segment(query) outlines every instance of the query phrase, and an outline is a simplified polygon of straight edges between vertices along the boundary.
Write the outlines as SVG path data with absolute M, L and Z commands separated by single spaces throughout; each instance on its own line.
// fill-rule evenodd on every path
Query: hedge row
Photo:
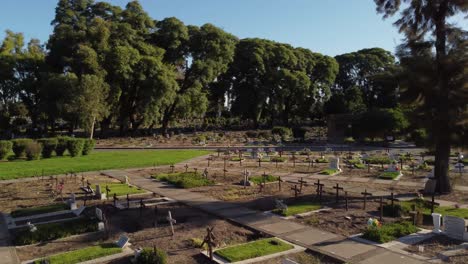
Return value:
M 54 138 L 45 138 L 35 141 L 31 139 L 15 139 L 10 141 L 4 140 L 0 140 L 0 160 L 7 158 L 12 151 L 16 159 L 26 158 L 28 160 L 34 160 L 39 159 L 42 155 L 42 158 L 50 158 L 53 154 L 55 152 L 57 156 L 63 156 L 66 150 L 73 157 L 83 155 L 87 155 L 94 149 L 95 141 L 91 139 L 76 138 L 68 137 L 58 137 Z

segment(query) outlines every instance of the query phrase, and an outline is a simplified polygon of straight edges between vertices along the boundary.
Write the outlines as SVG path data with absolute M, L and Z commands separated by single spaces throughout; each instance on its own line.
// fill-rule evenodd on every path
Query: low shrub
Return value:
M 336 169 L 326 169 L 322 171 L 321 170 L 320 174 L 325 175 L 332 175 L 340 171 Z
M 84 142 L 82 154 L 85 155 L 89 155 L 94 148 L 95 146 L 95 140 L 93 139 L 85 139 Z
M 45 158 L 49 158 L 51 157 L 53 152 L 56 150 L 58 142 L 58 139 L 56 138 L 42 138 L 44 139 L 39 139 L 38 141 L 42 146 L 42 157 Z
M 384 224 L 380 227 L 376 227 L 372 226 L 367 228 L 363 233 L 362 237 L 369 240 L 380 243 L 385 243 L 396 239 L 413 233 L 418 232 L 418 228 L 409 222 L 399 222 L 395 223 Z
M 253 176 L 249 178 L 250 181 L 256 184 L 260 184 L 264 182 L 266 183 L 278 181 L 278 177 L 276 177 L 272 175 L 271 175 L 264 176 Z
M 17 159 L 25 157 L 26 153 L 26 147 L 28 143 L 32 142 L 32 140 L 30 139 L 16 139 L 12 140 L 13 145 L 12 148 L 12 149 L 15 155 L 15 159 L 16 157 Z
M 149 248 L 145 248 L 139 253 L 141 254 L 137 257 L 136 262 L 138 264 L 167 264 L 167 256 L 166 252 L 160 249 L 156 248 L 153 249 Z
M 367 163 L 374 164 L 380 164 L 378 165 L 387 164 L 391 164 L 392 162 L 392 161 L 389 157 L 383 156 L 373 156 L 369 157 L 366 157 L 368 158 L 364 159 Z
M 287 140 L 291 138 L 292 136 L 292 131 L 291 129 L 286 127 L 277 126 L 272 128 L 271 133 L 274 135 L 278 135 L 280 136 L 282 140 Z
M 25 245 L 32 244 L 40 242 L 48 241 L 83 233 L 89 232 L 93 232 L 98 230 L 97 222 L 94 220 L 83 218 L 78 219 L 64 222 L 56 223 L 51 223 L 47 224 L 37 225 L 37 229 L 35 232 L 31 232 L 28 228 L 24 228 L 14 231 L 14 245 Z
M 57 156 L 63 156 L 68 147 L 68 141 L 72 138 L 68 137 L 57 137 L 57 145 L 55 151 Z
M 383 179 L 387 179 L 392 180 L 396 178 L 400 175 L 400 172 L 398 171 L 394 172 L 383 172 L 377 177 Z
M 199 238 L 193 238 L 189 239 L 189 241 L 190 245 L 196 248 L 202 248 L 203 240 Z M 203 247 L 204 249 L 208 248 L 207 244 L 204 244 Z
M 429 136 L 426 130 L 426 129 L 421 128 L 423 129 L 417 129 L 411 132 L 411 138 L 414 142 L 416 146 L 421 147 L 426 146 L 429 138 Z
M 233 157 L 229 160 L 234 162 L 238 162 L 245 159 L 238 157 Z
M 269 160 L 272 162 L 286 162 L 287 159 L 285 157 L 281 157 L 278 156 L 274 157 L 273 157 Z
M 85 140 L 80 138 L 70 138 L 67 143 L 67 149 L 69 153 L 72 157 L 80 156 L 81 155 L 83 151 L 84 145 Z
M 0 140 L 0 160 L 7 158 L 7 157 L 12 150 L 13 143 L 10 141 L 4 140 Z
M 317 163 L 328 163 L 328 159 L 326 158 L 319 158 L 314 161 Z
M 40 158 L 42 150 L 42 146 L 41 144 L 37 142 L 32 141 L 26 144 L 26 146 L 25 151 L 27 160 L 36 160 Z

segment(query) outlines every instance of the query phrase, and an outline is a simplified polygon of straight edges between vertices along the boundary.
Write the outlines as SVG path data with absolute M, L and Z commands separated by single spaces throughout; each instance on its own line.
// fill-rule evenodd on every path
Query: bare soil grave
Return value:
M 431 238 L 405 248 L 406 251 L 419 255 L 431 258 L 436 257 L 438 253 L 448 250 L 454 247 L 463 243 L 463 241 L 452 239 L 444 235 L 438 235 Z M 468 263 L 468 250 L 465 250 L 464 252 L 457 255 L 458 256 L 451 257 L 449 263 L 458 263 L 456 264 Z M 423 246 L 424 250 L 420 253 L 419 249 L 420 246 Z

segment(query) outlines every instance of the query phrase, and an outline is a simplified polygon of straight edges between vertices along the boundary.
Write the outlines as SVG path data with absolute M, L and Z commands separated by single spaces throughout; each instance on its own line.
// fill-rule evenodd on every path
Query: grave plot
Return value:
M 441 206 L 434 202 L 434 204 L 429 200 L 418 198 L 407 200 L 398 200 L 392 206 L 392 203 L 388 203 L 384 205 L 384 215 L 387 216 L 392 217 L 410 216 L 412 211 L 417 211 L 422 217 L 426 218 L 426 222 L 432 222 L 431 213 L 438 213 L 445 216 L 453 216 L 468 219 L 468 208 L 457 208 L 454 206 Z
M 468 263 L 468 247 L 465 243 L 463 246 L 464 241 L 451 238 L 445 235 L 437 235 L 418 243 L 411 245 L 404 249 L 404 250 L 414 254 L 426 257 L 431 259 L 438 258 L 451 263 Z

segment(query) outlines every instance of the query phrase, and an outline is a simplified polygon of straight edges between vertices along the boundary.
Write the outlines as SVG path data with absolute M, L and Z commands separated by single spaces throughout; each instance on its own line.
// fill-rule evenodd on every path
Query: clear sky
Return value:
M 393 19 L 383 20 L 380 15 L 376 14 L 374 0 L 368 0 L 139 0 L 144 8 L 153 18 L 158 20 L 173 16 L 178 18 L 187 24 L 200 25 L 207 23 L 212 23 L 241 38 L 252 37 L 266 38 L 280 42 L 288 43 L 294 46 L 308 48 L 313 51 L 332 56 L 371 47 L 381 47 L 392 52 L 402 37 L 392 25 Z M 0 17 L 0 38 L 4 37 L 4 31 L 8 29 L 24 33 L 26 40 L 34 37 L 46 42 L 52 31 L 50 23 L 54 16 L 57 0 L 1 0 Z M 124 6 L 129 0 L 108 0 L 111 4 Z M 463 26 L 468 28 L 468 23 L 464 19 Z

